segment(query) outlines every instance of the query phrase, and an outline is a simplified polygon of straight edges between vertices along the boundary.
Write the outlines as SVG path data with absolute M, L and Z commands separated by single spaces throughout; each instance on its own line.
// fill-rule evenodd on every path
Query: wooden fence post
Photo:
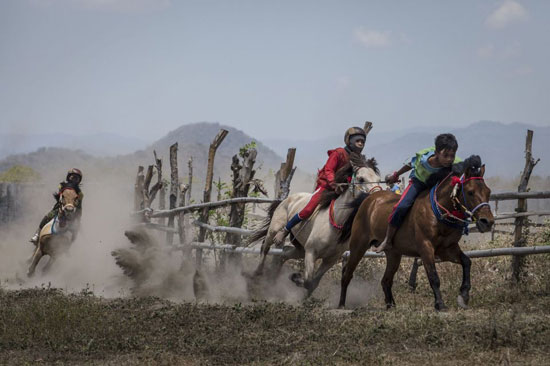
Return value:
M 178 175 L 177 158 L 178 144 L 177 142 L 170 146 L 170 157 L 171 179 L 171 183 L 169 199 L 169 209 L 173 209 L 177 207 L 176 206 L 178 195 L 179 188 Z M 173 232 L 167 232 L 166 237 L 166 241 L 168 245 L 172 245 L 173 239 Z M 174 215 L 171 215 L 168 220 L 168 227 L 173 228 L 175 219 Z
M 188 161 L 188 184 L 186 196 L 186 201 L 187 203 L 191 203 L 192 191 L 193 171 L 193 157 L 191 156 Z
M 238 154 L 234 155 L 231 169 L 233 172 L 233 187 L 232 198 L 247 197 L 255 174 L 253 167 L 255 163 L 257 154 L 257 150 L 254 148 L 244 151 L 242 165 L 240 163 Z M 232 227 L 241 228 L 244 221 L 245 211 L 245 203 L 237 203 L 231 205 L 229 221 L 229 226 Z M 241 241 L 240 235 L 228 233 L 226 235 L 226 243 L 238 245 Z M 235 254 L 234 259 L 238 258 Z
M 178 225 L 179 243 L 181 244 L 185 244 L 185 212 L 180 212 L 178 215 Z M 189 186 L 189 185 L 184 184 L 180 184 L 180 192 L 179 207 L 184 207 L 186 203 L 186 191 L 188 190 Z
M 135 211 L 138 211 L 144 209 L 143 187 L 144 183 L 144 174 L 143 176 L 144 167 L 139 165 L 134 188 L 134 207 Z
M 213 172 L 214 160 L 217 149 L 224 139 L 228 133 L 228 131 L 224 129 L 220 129 L 220 130 L 210 145 L 208 159 L 207 173 L 206 177 L 204 193 L 203 199 L 203 203 L 210 202 L 213 178 Z M 204 208 L 200 216 L 200 222 L 208 223 L 209 212 L 209 208 Z M 202 250 L 198 249 L 196 251 L 196 262 L 197 268 L 200 268 L 202 261 Z M 206 229 L 201 227 L 199 231 L 198 242 L 204 242 L 206 234 Z
M 534 167 L 540 159 L 535 160 L 532 156 L 532 145 L 533 131 L 528 129 L 526 139 L 525 162 L 525 166 L 521 176 L 518 188 L 518 192 L 526 192 L 529 179 Z M 526 243 L 526 239 L 523 234 L 523 230 L 525 225 L 526 217 L 516 217 L 515 221 L 514 240 L 513 247 L 524 247 Z M 522 275 L 524 262 L 524 256 L 519 256 L 517 255 L 512 258 L 512 263 L 513 277 L 516 282 L 519 282 Z M 522 213 L 527 211 L 527 199 L 523 198 L 519 198 L 516 210 L 517 213 Z
M 286 162 L 282 163 L 280 168 L 275 177 L 275 197 L 278 199 L 284 199 L 288 196 L 290 189 L 290 183 L 294 174 L 296 167 L 293 167 L 295 158 L 296 148 L 289 148 L 287 154 Z

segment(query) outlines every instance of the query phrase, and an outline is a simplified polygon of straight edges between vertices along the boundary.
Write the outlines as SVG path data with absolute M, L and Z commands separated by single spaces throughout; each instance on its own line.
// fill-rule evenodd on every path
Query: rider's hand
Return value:
M 397 172 L 394 172 L 391 174 L 386 175 L 385 180 L 387 184 L 391 184 L 396 183 L 399 179 Z

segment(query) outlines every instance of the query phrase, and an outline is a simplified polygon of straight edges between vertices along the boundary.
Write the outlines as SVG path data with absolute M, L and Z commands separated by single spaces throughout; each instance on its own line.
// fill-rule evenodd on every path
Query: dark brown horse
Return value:
M 461 251 L 458 242 L 472 219 L 481 233 L 488 231 L 495 222 L 488 203 L 490 191 L 483 179 L 485 167 L 478 156 L 471 156 L 459 168 L 455 167 L 431 189 L 420 194 L 394 238 L 393 247 L 385 252 L 387 260 L 386 269 L 381 282 L 387 308 L 394 306 L 395 302 L 391 290 L 394 276 L 403 255 L 421 258 L 435 297 L 435 309 L 440 310 L 446 309 L 440 291 L 440 282 L 435 265 L 436 257 L 443 261 L 449 261 L 463 265 L 463 277 L 458 298 L 458 305 L 466 308 L 469 300 L 471 260 Z M 380 244 L 385 236 L 389 216 L 393 207 L 399 199 L 398 195 L 385 191 L 370 194 L 361 204 L 353 220 L 350 243 L 350 256 L 343 270 L 339 307 L 344 307 L 347 289 L 356 267 L 369 247 Z

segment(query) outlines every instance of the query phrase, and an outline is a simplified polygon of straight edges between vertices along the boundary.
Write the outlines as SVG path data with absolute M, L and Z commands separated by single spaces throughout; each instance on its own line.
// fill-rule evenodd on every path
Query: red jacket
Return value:
M 334 180 L 335 174 L 337 171 L 348 163 L 350 159 L 349 154 L 344 148 L 335 148 L 337 149 L 327 151 L 329 157 L 323 168 L 318 171 L 317 180 L 317 188 L 321 187 L 327 189 L 335 189 Z

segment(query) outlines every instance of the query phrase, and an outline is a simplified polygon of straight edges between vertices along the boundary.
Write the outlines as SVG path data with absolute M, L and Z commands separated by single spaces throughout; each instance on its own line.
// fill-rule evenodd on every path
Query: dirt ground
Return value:
M 470 309 L 462 310 L 457 307 L 456 298 L 461 279 L 461 267 L 447 263 L 438 265 L 444 298 L 450 311 L 439 313 L 433 310 L 433 297 L 424 273 L 420 271 L 418 287 L 415 293 L 411 293 L 406 282 L 412 260 L 405 259 L 393 285 L 397 308 L 385 310 L 379 280 L 384 267 L 384 260 L 363 261 L 353 281 L 347 310 L 337 310 L 335 306 L 339 291 L 339 265 L 329 272 L 313 298 L 293 303 L 252 298 L 242 302 L 233 301 L 210 303 L 183 301 L 176 302 L 154 297 L 137 297 L 107 298 L 95 295 L 87 287 L 77 294 L 46 287 L 14 290 L 0 289 L 0 364 L 63 364 L 96 365 L 172 364 L 187 365 L 332 365 L 365 364 L 433 365 L 443 363 L 451 365 L 493 364 L 506 365 L 550 365 L 550 255 L 538 255 L 527 258 L 527 272 L 518 286 L 511 279 L 510 258 L 473 259 Z M 504 243 L 492 242 L 484 247 L 502 247 Z

